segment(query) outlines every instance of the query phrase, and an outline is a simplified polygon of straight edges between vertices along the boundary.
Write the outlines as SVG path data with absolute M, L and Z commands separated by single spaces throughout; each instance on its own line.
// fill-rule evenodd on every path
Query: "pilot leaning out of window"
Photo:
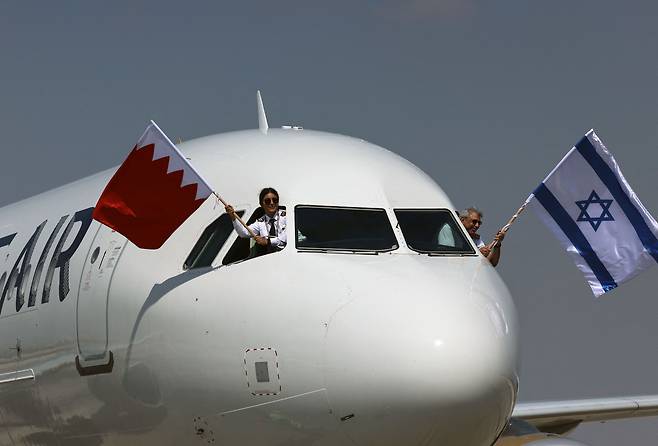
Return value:
M 287 242 L 286 229 L 286 211 L 279 209 L 279 193 L 273 188 L 269 187 L 263 189 L 259 195 L 259 203 L 265 214 L 248 227 L 256 234 L 255 241 L 261 251 L 261 254 L 268 253 L 277 252 L 281 250 L 285 247 Z M 232 220 L 234 228 L 241 238 L 250 238 L 251 236 L 245 227 L 237 220 L 237 216 L 234 209 L 231 205 L 226 205 L 225 210 Z

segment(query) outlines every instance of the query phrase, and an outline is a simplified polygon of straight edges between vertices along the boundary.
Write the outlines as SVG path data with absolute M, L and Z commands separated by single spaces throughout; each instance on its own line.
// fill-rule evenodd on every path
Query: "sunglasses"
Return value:
M 263 199 L 263 203 L 268 205 L 271 204 L 277 204 L 279 203 L 279 199 L 275 197 L 276 198 L 265 198 Z

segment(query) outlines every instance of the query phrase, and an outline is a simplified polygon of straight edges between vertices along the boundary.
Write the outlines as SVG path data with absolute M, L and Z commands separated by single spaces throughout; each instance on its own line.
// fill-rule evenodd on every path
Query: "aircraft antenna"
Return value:
M 267 119 L 262 99 L 261 94 L 259 89 L 257 92 L 258 118 L 259 120 L 259 129 L 263 134 L 267 134 L 269 128 Z

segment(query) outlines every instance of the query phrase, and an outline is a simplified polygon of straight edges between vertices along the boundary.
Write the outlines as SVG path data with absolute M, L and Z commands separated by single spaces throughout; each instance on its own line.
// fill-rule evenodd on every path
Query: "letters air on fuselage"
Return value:
M 27 294 L 27 307 L 32 307 L 36 305 L 40 281 L 46 265 L 45 280 L 41 290 L 41 304 L 49 303 L 51 296 L 51 289 L 55 271 L 59 269 L 59 300 L 63 301 L 68 295 L 70 290 L 69 263 L 89 229 L 92 219 L 93 206 L 76 212 L 71 216 L 66 214 L 60 218 L 52 229 L 44 246 L 39 254 L 30 284 L 29 280 L 33 267 L 33 259 L 35 259 L 35 248 L 48 223 L 47 219 L 39 224 L 19 252 L 15 247 L 14 241 L 20 234 L 16 233 L 0 235 L 0 255 L 5 254 L 5 261 L 10 260 L 14 253 L 18 253 L 11 268 L 0 275 L 0 288 L 2 292 L 0 299 L 0 315 L 8 315 L 10 310 L 5 309 L 5 302 L 15 298 L 15 313 L 19 312 L 25 305 L 25 299 Z M 70 235 L 78 222 L 79 224 L 74 236 Z M 51 248 L 59 235 L 55 249 Z M 70 240 L 72 240 L 66 250 L 63 249 Z M 68 223 L 62 232 L 62 228 L 68 219 Z

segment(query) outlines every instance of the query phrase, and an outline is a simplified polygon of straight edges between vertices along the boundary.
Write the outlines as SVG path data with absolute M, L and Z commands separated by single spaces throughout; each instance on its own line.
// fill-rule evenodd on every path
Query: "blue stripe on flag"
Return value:
M 580 140 L 576 146 L 577 150 L 589 164 L 609 190 L 633 226 L 640 240 L 646 249 L 654 259 L 658 262 L 658 240 L 646 223 L 640 212 L 630 199 L 622 187 L 616 175 L 608 165 L 596 151 L 596 150 L 586 135 Z
M 618 287 L 616 283 L 593 249 L 589 242 L 581 231 L 579 227 L 569 215 L 550 190 L 542 182 L 534 192 L 534 195 L 557 224 L 589 266 L 605 292 Z

